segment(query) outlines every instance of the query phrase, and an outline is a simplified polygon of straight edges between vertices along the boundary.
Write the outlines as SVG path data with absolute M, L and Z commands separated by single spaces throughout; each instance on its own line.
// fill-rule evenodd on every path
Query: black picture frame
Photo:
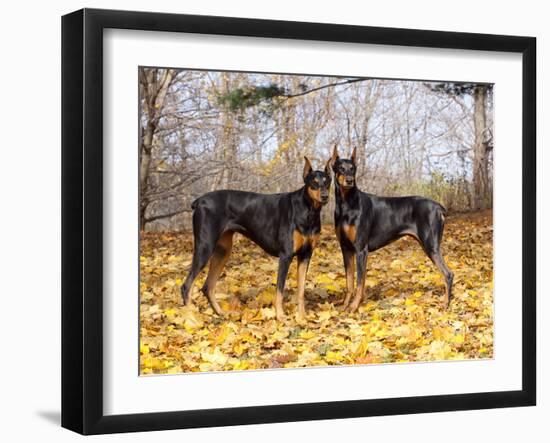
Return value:
M 83 434 L 93 434 L 295 421 L 523 406 L 535 405 L 536 401 L 536 71 L 536 38 L 525 37 L 386 28 L 173 14 L 83 9 L 64 16 L 62 20 L 62 426 Z M 277 405 L 123 415 L 103 415 L 103 301 L 102 297 L 103 271 L 103 123 L 103 30 L 108 28 L 309 40 L 505 52 L 522 54 L 522 175 L 523 190 L 522 213 L 522 390 L 476 393 L 298 404 Z

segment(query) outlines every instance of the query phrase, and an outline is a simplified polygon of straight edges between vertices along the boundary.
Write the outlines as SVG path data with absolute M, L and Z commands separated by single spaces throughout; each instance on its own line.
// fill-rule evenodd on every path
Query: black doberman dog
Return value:
M 444 276 L 446 288 L 444 305 L 449 306 L 452 292 L 453 276 L 442 257 L 440 247 L 443 233 L 446 210 L 441 204 L 429 199 L 415 196 L 399 197 L 381 197 L 360 191 L 356 184 L 356 149 L 354 148 L 350 159 L 339 159 L 336 145 L 330 161 L 335 175 L 335 227 L 343 255 L 347 284 L 347 291 L 343 307 L 350 312 L 355 312 L 362 300 L 364 292 L 367 259 L 368 253 L 376 250 L 406 235 L 414 237 L 420 244 L 425 252 Z M 357 286 L 354 292 L 354 283 L 355 265 L 357 265 Z M 350 305 L 353 291 L 356 295 Z
M 320 217 L 321 208 L 328 202 L 331 179 L 329 160 L 324 171 L 313 171 L 310 161 L 306 158 L 303 172 L 304 186 L 293 192 L 267 195 L 249 192 L 229 190 L 214 191 L 201 196 L 192 203 L 193 215 L 194 250 L 191 269 L 181 289 L 183 300 L 187 306 L 191 301 L 190 293 L 194 280 L 210 259 L 209 271 L 202 291 L 208 298 L 213 309 L 218 315 L 223 316 L 223 312 L 215 299 L 214 290 L 220 274 L 231 252 L 234 232 L 241 233 L 271 255 L 279 258 L 276 296 L 274 303 L 277 319 L 284 321 L 283 298 L 286 278 L 293 257 L 298 256 L 298 303 L 297 316 L 300 321 L 305 317 L 304 289 L 307 270 L 313 250 L 318 240 L 321 226 Z

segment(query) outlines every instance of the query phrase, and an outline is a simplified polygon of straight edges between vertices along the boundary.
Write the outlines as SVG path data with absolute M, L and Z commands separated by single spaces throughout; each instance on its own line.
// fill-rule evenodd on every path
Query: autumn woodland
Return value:
M 492 218 L 493 132 L 493 86 L 489 84 L 260 73 L 229 72 L 141 67 L 138 72 L 139 91 L 140 231 L 140 371 L 141 375 L 194 372 L 493 358 L 493 222 Z M 384 196 L 418 195 L 440 202 L 447 210 L 442 246 L 443 257 L 454 274 L 454 296 L 448 309 L 443 305 L 444 279 L 414 238 L 404 237 L 368 255 L 365 296 L 357 312 L 342 312 L 341 304 L 346 292 L 346 275 L 334 225 L 334 189 L 321 213 L 322 229 L 310 263 L 305 285 L 306 319 L 296 322 L 297 265 L 293 261 L 286 284 L 285 307 L 286 321 L 277 321 L 273 304 L 279 262 L 248 239 L 236 233 L 231 254 L 216 285 L 215 296 L 227 316 L 217 316 L 201 291 L 208 269 L 199 274 L 192 291 L 192 305 L 183 306 L 180 288 L 190 267 L 193 253 L 192 201 L 209 191 L 229 189 L 270 194 L 293 191 L 303 186 L 304 155 L 311 159 L 315 169 L 323 169 L 336 144 L 342 157 L 347 159 L 354 147 L 357 153 L 357 185 L 362 191 Z

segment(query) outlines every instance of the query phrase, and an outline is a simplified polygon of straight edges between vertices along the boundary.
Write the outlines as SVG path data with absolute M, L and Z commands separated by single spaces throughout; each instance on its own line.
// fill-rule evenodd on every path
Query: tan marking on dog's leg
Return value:
M 215 288 L 220 275 L 231 253 L 232 245 L 233 232 L 225 232 L 219 239 L 214 253 L 210 261 L 208 275 L 204 285 L 203 289 L 207 296 L 213 309 L 218 315 L 223 316 L 225 315 L 215 298 Z
M 285 318 L 283 306 L 283 293 L 278 290 L 277 289 L 276 295 L 274 301 L 274 306 L 277 320 L 281 322 L 284 322 Z
M 364 294 L 365 281 L 365 277 L 363 277 L 358 283 L 355 293 L 355 296 L 353 301 L 349 308 L 349 312 L 353 313 L 356 312 L 363 298 Z
M 357 263 L 356 265 L 359 270 L 359 266 L 363 266 L 361 275 L 361 279 L 357 282 L 357 286 L 355 292 L 355 296 L 353 301 L 349 308 L 350 313 L 356 312 L 363 299 L 366 279 L 366 273 L 367 261 L 366 256 L 364 261 L 362 264 L 360 259 L 357 259 Z
M 348 257 L 349 263 L 346 269 L 346 288 L 347 290 L 343 305 L 343 310 L 347 309 L 354 291 L 355 275 L 355 254 L 351 253 L 349 259 Z
M 305 320 L 306 315 L 305 306 L 305 290 L 306 276 L 309 263 L 309 259 L 298 259 L 298 264 L 297 287 L 298 285 L 297 294 L 297 300 L 298 304 L 297 309 L 297 320 L 301 321 Z

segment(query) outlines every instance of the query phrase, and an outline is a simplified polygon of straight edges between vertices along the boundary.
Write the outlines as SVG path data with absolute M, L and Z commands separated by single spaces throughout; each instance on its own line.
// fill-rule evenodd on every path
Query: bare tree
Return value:
M 473 168 L 474 202 L 475 209 L 481 209 L 486 207 L 489 196 L 489 153 L 492 148 L 492 138 L 488 139 L 489 130 L 487 126 L 486 117 L 487 87 L 483 85 L 479 85 L 474 88 L 473 97 L 474 95 L 474 124 L 475 136 Z
M 140 88 L 144 121 L 141 128 L 140 161 L 140 226 L 143 230 L 145 223 L 145 215 L 149 201 L 147 197 L 147 189 L 149 181 L 149 176 L 154 137 L 159 125 L 162 110 L 167 92 L 176 74 L 176 70 L 172 69 L 148 69 L 139 67 L 139 76 Z

